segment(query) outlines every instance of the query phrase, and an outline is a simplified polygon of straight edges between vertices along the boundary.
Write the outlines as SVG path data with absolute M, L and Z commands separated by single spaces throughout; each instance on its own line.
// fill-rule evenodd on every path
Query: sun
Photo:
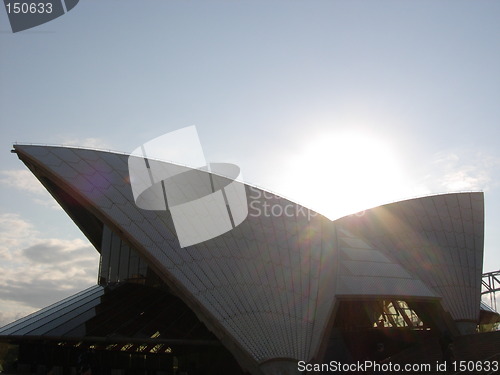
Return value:
M 294 184 L 290 192 L 300 203 L 313 209 L 332 219 L 340 217 L 395 200 L 401 196 L 402 188 L 405 184 L 405 176 L 397 152 L 390 142 L 378 136 L 367 134 L 353 132 L 349 133 L 331 133 L 306 142 L 304 147 L 290 160 Z

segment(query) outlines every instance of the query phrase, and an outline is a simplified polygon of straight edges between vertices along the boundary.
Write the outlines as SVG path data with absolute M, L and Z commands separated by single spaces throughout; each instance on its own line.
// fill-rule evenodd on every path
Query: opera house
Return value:
M 24 374 L 45 371 L 61 374 L 77 374 L 84 361 L 97 373 L 118 375 L 133 374 L 299 374 L 298 363 L 321 363 L 334 360 L 346 362 L 362 359 L 370 355 L 378 343 L 384 343 L 387 356 L 410 355 L 414 347 L 437 346 L 442 340 L 473 336 L 483 317 L 496 315 L 485 307 L 481 308 L 481 279 L 483 263 L 484 211 L 483 193 L 477 192 L 443 194 L 396 202 L 332 221 L 293 202 L 209 171 L 196 171 L 197 175 L 210 178 L 213 194 L 219 191 L 229 213 L 230 229 L 212 238 L 202 235 L 211 231 L 207 223 L 218 221 L 211 209 L 199 210 L 199 226 L 174 220 L 178 212 L 168 206 L 156 210 L 137 203 L 144 189 L 135 192 L 129 165 L 145 163 L 147 173 L 152 167 L 138 156 L 89 149 L 49 146 L 15 145 L 13 150 L 78 226 L 100 254 L 97 285 L 1 328 L 0 340 L 18 348 L 17 371 Z M 185 197 L 184 203 L 204 195 L 196 187 L 183 185 L 197 180 L 192 175 L 176 187 Z M 274 207 L 269 215 L 255 215 L 255 207 Z M 195 239 L 179 239 L 181 225 L 186 234 L 196 233 Z M 247 200 L 238 198 L 234 191 L 244 192 Z M 234 207 L 243 208 L 244 215 L 237 216 Z M 163 182 L 154 193 L 166 192 Z

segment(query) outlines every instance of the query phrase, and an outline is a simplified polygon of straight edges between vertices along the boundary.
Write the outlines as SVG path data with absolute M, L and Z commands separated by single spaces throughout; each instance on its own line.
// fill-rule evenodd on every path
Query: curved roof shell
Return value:
M 346 217 L 335 222 L 338 228 L 347 228 L 353 233 L 368 241 L 386 256 L 390 257 L 420 279 L 438 295 L 442 297 L 442 303 L 445 310 L 449 311 L 454 320 L 477 322 L 481 297 L 481 280 L 483 261 L 484 233 L 484 202 L 482 193 L 446 194 L 408 200 L 382 206 L 365 211 L 363 215 Z

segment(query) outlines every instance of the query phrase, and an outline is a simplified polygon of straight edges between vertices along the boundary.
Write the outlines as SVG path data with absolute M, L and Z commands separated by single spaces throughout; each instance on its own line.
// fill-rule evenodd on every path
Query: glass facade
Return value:
M 151 271 L 145 261 L 141 258 L 136 250 L 132 248 L 115 233 L 111 231 L 105 224 L 103 228 L 101 248 L 101 257 L 99 271 L 99 285 L 105 285 L 111 283 L 115 283 L 127 280 L 145 280 L 149 278 L 150 284 L 154 278 L 159 283 L 159 278 Z

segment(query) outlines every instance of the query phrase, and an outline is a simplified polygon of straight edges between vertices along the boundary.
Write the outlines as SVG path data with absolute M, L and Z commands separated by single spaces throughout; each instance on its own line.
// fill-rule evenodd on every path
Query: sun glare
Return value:
M 397 155 L 390 143 L 380 138 L 357 133 L 331 134 L 311 141 L 293 158 L 292 163 L 295 185 L 290 193 L 301 203 L 319 212 L 332 219 L 340 217 L 395 200 L 401 195 L 401 188 L 405 180 Z

